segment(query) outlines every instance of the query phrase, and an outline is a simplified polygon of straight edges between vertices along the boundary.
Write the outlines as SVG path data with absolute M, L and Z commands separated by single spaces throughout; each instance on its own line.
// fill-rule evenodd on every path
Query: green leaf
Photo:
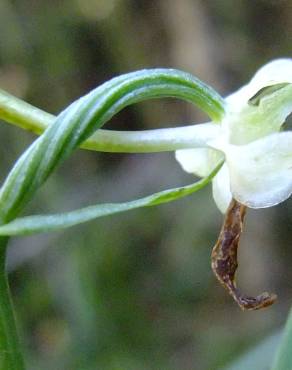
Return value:
M 15 218 L 33 196 L 36 191 L 46 180 L 55 168 L 63 161 L 70 156 L 75 149 L 116 114 L 128 105 L 151 99 L 156 99 L 166 97 L 178 98 L 195 104 L 209 115 L 213 120 L 220 120 L 224 114 L 224 101 L 215 91 L 190 74 L 181 71 L 170 69 L 155 69 L 135 72 L 117 77 L 105 83 L 72 104 L 59 114 L 54 122 L 26 151 L 19 159 L 9 174 L 0 191 L 0 224 L 4 224 Z
M 284 331 L 284 333 L 278 349 L 275 356 L 273 363 L 272 370 L 288 370 L 292 369 L 292 309 L 291 309 Z
M 169 202 L 188 195 L 201 189 L 207 185 L 217 173 L 223 164 L 222 161 L 210 174 L 210 175 L 195 183 L 185 186 L 162 191 L 140 199 L 122 203 L 112 203 L 95 205 L 69 212 L 57 214 L 28 216 L 22 218 L 18 218 L 0 227 L 0 235 L 20 235 L 29 234 L 52 231 L 63 229 L 101 217 L 118 213 L 142 207 L 147 207 Z

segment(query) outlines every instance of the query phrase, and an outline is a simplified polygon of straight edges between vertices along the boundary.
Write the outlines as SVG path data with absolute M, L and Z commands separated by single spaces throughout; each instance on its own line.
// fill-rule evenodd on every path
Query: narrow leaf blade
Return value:
M 99 204 L 64 213 L 45 215 L 36 215 L 18 218 L 4 225 L 0 226 L 0 235 L 26 235 L 44 232 L 54 231 L 66 228 L 95 219 L 101 217 L 114 214 L 119 213 L 138 208 L 152 206 L 172 201 L 188 195 L 201 189 L 209 183 L 222 166 L 222 161 L 210 174 L 210 175 L 195 183 L 186 186 L 165 190 L 140 199 L 121 203 L 117 203 Z

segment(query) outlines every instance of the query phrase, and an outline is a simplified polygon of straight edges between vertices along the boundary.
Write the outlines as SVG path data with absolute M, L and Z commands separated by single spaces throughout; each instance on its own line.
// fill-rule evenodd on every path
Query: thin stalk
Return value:
M 9 288 L 5 266 L 6 249 L 8 240 L 8 237 L 0 237 L 0 370 L 24 370 L 24 364 L 18 340 L 13 307 Z
M 201 147 L 206 147 L 206 142 L 215 138 L 218 134 L 220 129 L 219 125 L 212 123 L 207 123 L 203 124 L 172 128 L 137 131 L 124 131 L 104 130 L 100 129 L 82 144 L 80 148 L 98 151 L 109 152 L 140 153 L 171 151 L 181 149 Z M 56 117 L 19 99 L 0 89 L 0 118 L 7 122 L 29 131 L 40 134 L 55 121 Z

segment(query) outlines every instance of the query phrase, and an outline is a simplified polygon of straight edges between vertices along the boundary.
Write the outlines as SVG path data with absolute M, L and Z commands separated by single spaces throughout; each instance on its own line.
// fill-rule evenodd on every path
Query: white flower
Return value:
M 261 208 L 273 206 L 287 199 L 292 194 L 292 131 L 280 131 L 286 118 L 292 111 L 292 59 L 279 59 L 271 62 L 262 67 L 247 85 L 226 98 L 226 113 L 220 125 L 220 131 L 215 139 L 206 141 L 206 148 L 185 149 L 176 151 L 176 158 L 185 171 L 201 176 L 207 175 L 217 162 L 225 156 L 225 163 L 219 172 L 213 180 L 213 198 L 219 208 L 224 214 L 232 197 L 251 208 Z

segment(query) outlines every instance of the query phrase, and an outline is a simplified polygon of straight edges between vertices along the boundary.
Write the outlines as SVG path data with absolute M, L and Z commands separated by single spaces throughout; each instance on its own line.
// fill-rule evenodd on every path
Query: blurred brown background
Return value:
M 57 369 L 148 370 L 208 370 L 219 369 L 255 343 L 271 333 L 284 323 L 292 299 L 291 200 L 274 208 L 249 212 L 246 229 L 240 252 L 239 283 L 246 292 L 256 294 L 263 290 L 278 292 L 278 303 L 261 312 L 242 313 L 215 280 L 210 267 L 210 252 L 220 229 L 222 218 L 211 197 L 211 189 L 207 188 L 192 196 L 174 203 L 102 219 L 58 233 L 31 237 L 12 238 L 8 266 L 21 336 L 29 369 L 53 370 Z M 57 114 L 73 100 L 115 75 L 143 68 L 172 67 L 190 72 L 226 95 L 246 82 L 260 66 L 273 58 L 291 55 L 292 1 L 170 0 L 0 0 L 0 87 L 49 112 Z M 73 209 L 96 202 L 127 200 L 169 187 L 192 182 L 194 178 L 183 173 L 172 153 L 135 155 L 93 153 L 79 150 L 46 183 L 28 209 L 27 213 L 52 212 Z M 206 118 L 189 105 L 170 100 L 143 103 L 126 109 L 105 127 L 132 130 L 174 126 L 201 121 Z M 34 139 L 33 135 L 1 122 L 0 129 L 1 180 L 5 177 L 16 158 Z

